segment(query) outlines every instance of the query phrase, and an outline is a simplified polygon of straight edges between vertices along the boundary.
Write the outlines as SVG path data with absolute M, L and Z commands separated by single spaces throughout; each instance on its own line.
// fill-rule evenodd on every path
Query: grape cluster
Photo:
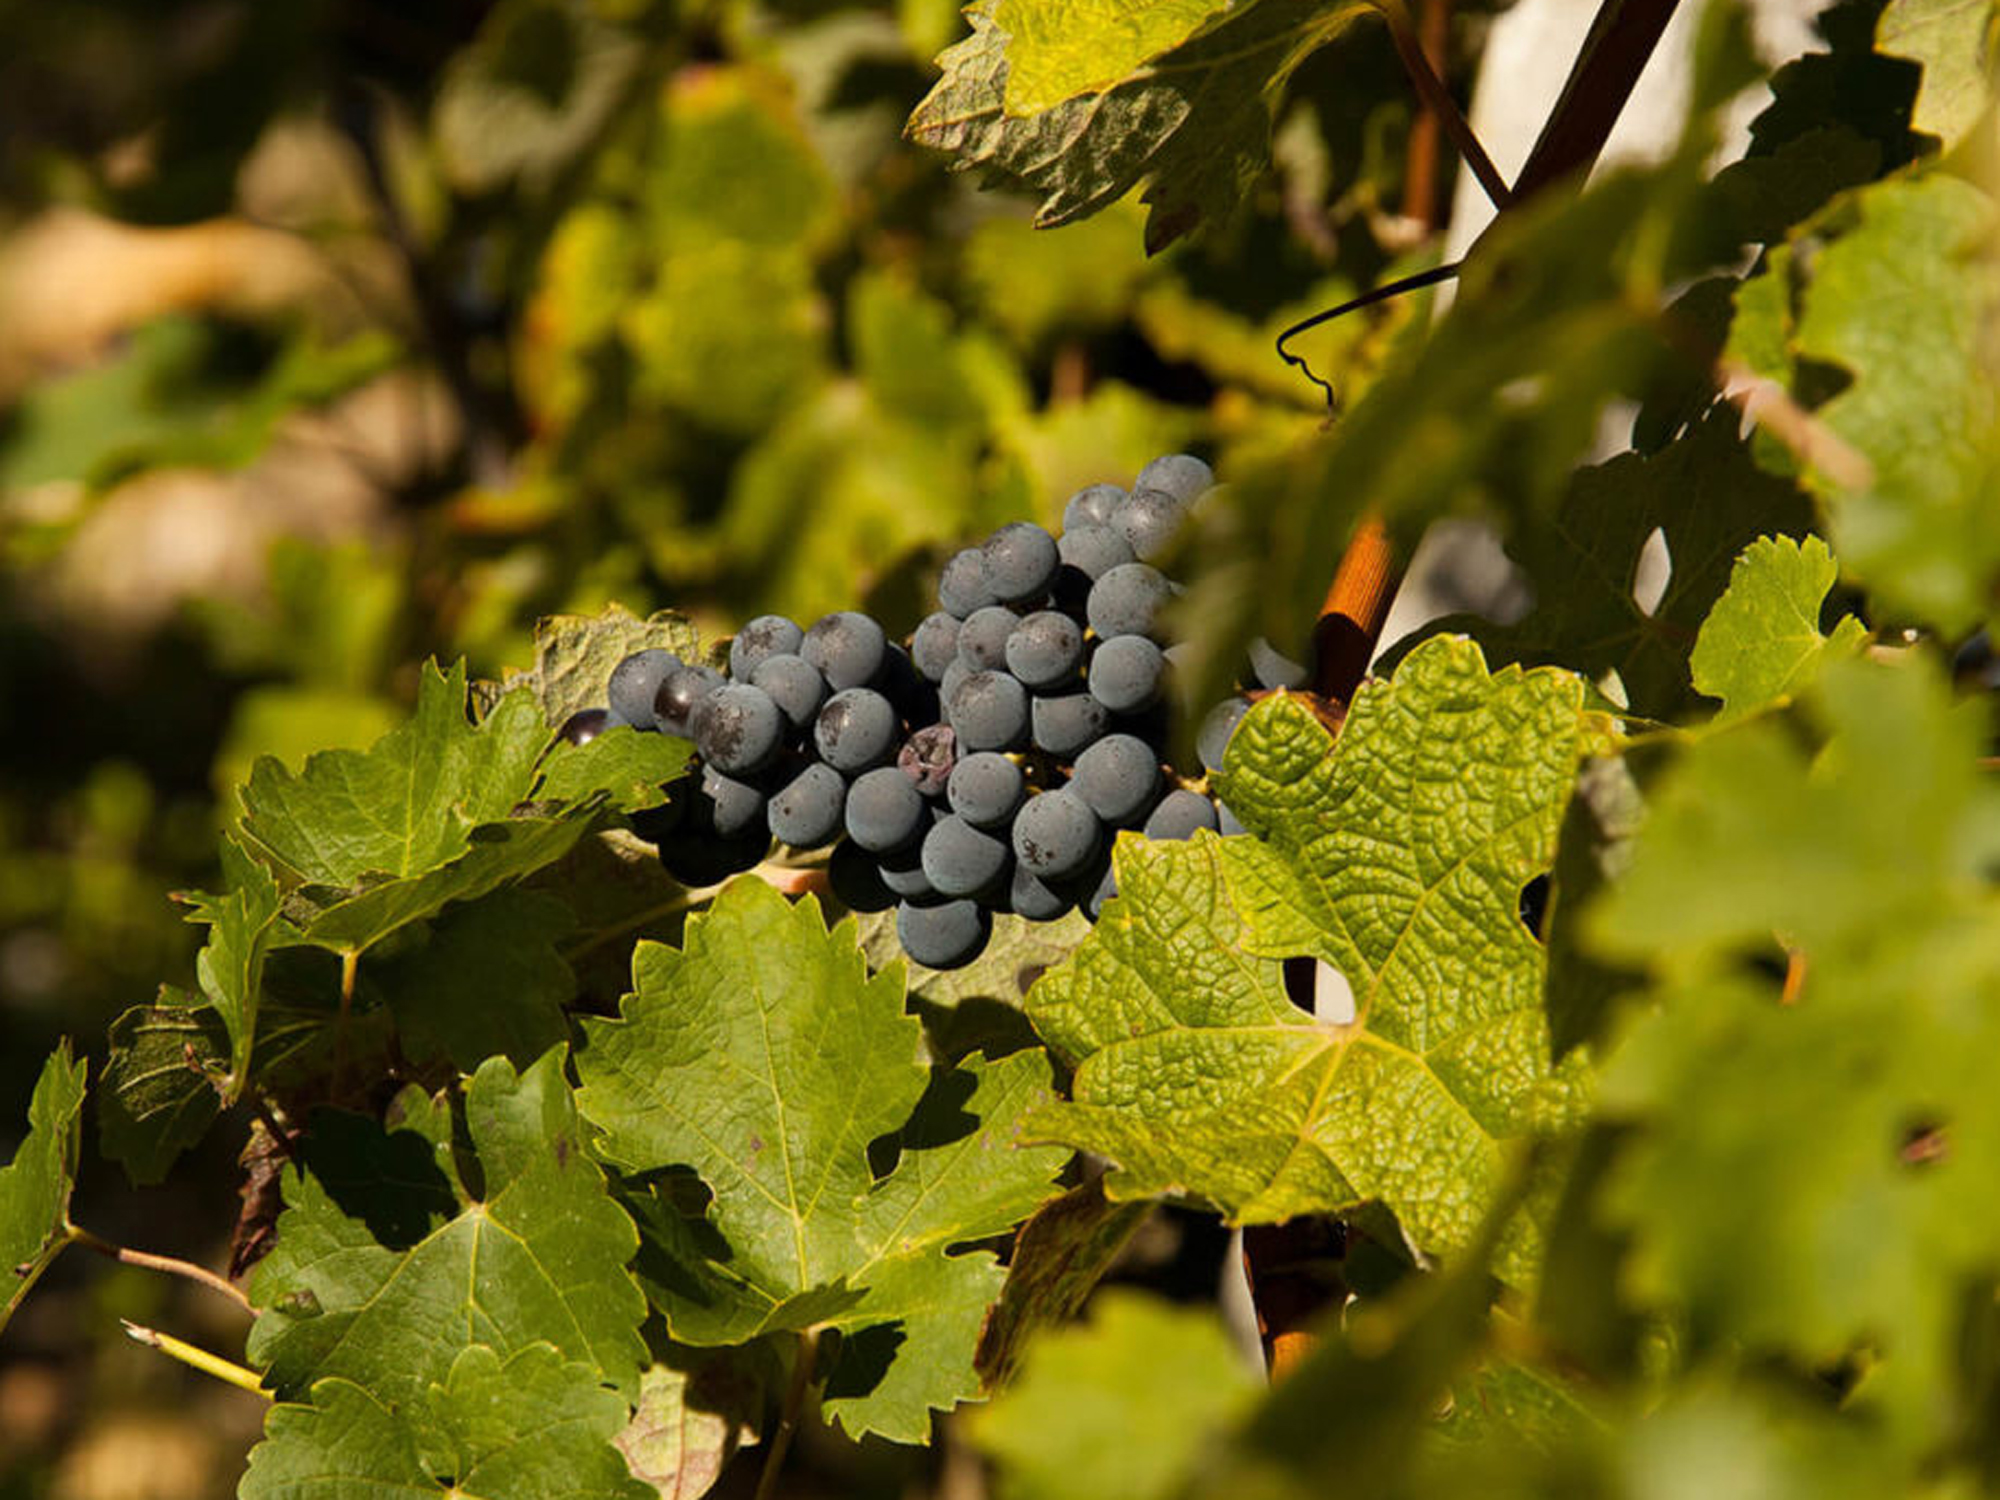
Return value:
M 905 650 L 863 613 L 836 612 L 805 629 L 778 615 L 752 620 L 732 641 L 726 674 L 657 649 L 628 655 L 611 673 L 608 710 L 588 710 L 565 727 L 572 739 L 616 722 L 691 738 L 701 768 L 640 831 L 657 842 L 664 865 L 683 883 L 708 884 L 763 859 L 772 837 L 799 849 L 833 844 L 828 875 L 836 896 L 855 910 L 897 909 L 898 938 L 913 960 L 942 969 L 969 963 L 984 948 L 994 911 L 1050 921 L 1076 906 L 1094 918 L 1113 891 L 1109 844 L 1119 828 L 1157 838 L 1188 838 L 1197 828 L 1241 832 L 1228 810 L 1201 792 L 1179 786 L 1164 763 L 1172 650 L 1161 617 L 1179 587 L 1155 566 L 1192 505 L 1213 483 L 1208 465 L 1185 454 L 1147 464 L 1130 491 L 1099 483 L 1068 499 L 1060 537 L 1029 523 L 1013 523 L 951 558 L 939 579 L 939 608 L 918 626 Z M 1240 695 L 1216 707 L 1202 723 L 1197 753 L 1212 770 L 1249 701 Z M 1264 687 L 1298 685 L 1305 670 L 1260 642 L 1251 655 L 1254 679 Z

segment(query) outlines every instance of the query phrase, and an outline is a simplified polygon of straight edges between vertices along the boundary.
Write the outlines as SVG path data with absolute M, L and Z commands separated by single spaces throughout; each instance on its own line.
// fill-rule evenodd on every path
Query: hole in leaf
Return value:
M 1522 888 L 1518 896 L 1517 911 L 1519 919 L 1530 935 L 1538 942 L 1544 941 L 1545 936 L 1550 879 L 1545 872 L 1529 880 Z
M 1671 577 L 1672 567 L 1671 553 L 1663 529 L 1655 527 L 1642 544 L 1635 565 L 1631 592 L 1635 606 L 1643 614 L 1651 618 L 1659 607 Z
M 1293 1004 L 1321 1025 L 1350 1025 L 1357 1018 L 1353 987 L 1342 971 L 1323 960 L 1309 956 L 1295 956 L 1283 960 L 1284 983 L 1287 995 Z

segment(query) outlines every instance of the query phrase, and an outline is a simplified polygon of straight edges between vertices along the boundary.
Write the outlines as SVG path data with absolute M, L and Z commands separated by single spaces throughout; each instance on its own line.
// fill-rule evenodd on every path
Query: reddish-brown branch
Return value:
M 1437 113 L 1426 105 L 1421 105 L 1410 127 L 1402 208 L 1403 217 L 1418 224 L 1427 233 L 1438 227 L 1441 127 Z M 1442 73 L 1445 64 L 1450 22 L 1450 0 L 1420 0 L 1417 30 L 1420 48 L 1434 70 Z
M 1515 183 L 1512 196 L 1522 202 L 1559 179 L 1594 165 L 1640 76 L 1677 7 L 1678 0 L 1603 0 L 1562 92 Z
M 1328 590 L 1314 634 L 1315 690 L 1322 697 L 1344 704 L 1350 700 L 1365 675 L 1399 579 L 1393 548 L 1382 520 L 1371 515 L 1362 520 L 1342 558 Z

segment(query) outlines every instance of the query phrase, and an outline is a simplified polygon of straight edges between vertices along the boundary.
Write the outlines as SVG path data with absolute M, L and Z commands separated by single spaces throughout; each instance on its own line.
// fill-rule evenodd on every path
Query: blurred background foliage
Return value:
M 1031 229 L 1029 202 L 977 191 L 899 133 L 962 24 L 952 0 L 757 4 L 742 0 L 64 0 L 0 0 L 0 777 L 0 1136 L 15 1133 L 36 1067 L 59 1033 L 96 1046 L 112 1016 L 191 971 L 194 937 L 168 897 L 212 880 L 216 833 L 253 758 L 370 741 L 400 716 L 425 656 L 462 657 L 487 676 L 523 662 L 537 616 L 605 605 L 686 610 L 713 634 L 756 612 L 868 607 L 901 630 L 919 619 L 944 548 L 1010 517 L 1054 520 L 1067 493 L 1183 446 L 1215 458 L 1316 427 L 1321 397 L 1270 352 L 1277 329 L 1366 285 L 1424 243 L 1436 207 L 1403 181 L 1411 109 L 1384 34 L 1361 26 L 1305 65 L 1279 114 L 1274 166 L 1236 221 L 1148 260 L 1131 203 L 1053 235 Z M 68 1259 L 0 1344 L 0 1495 L 187 1496 L 228 1493 L 258 1405 L 103 1334 L 118 1314 L 171 1316 L 198 1331 L 212 1310 L 149 1277 Z M 160 1250 L 213 1259 L 235 1209 L 234 1142 L 218 1141 L 168 1188 L 135 1193 L 100 1163 L 85 1172 L 78 1220 Z M 1313 334 L 1306 351 L 1352 393 L 1380 366 L 1404 312 L 1389 307 Z M 894 1492 L 943 1456 L 847 1453 L 842 1493 Z M 1456 73 L 1476 54 L 1482 13 L 1463 7 L 1450 50 Z

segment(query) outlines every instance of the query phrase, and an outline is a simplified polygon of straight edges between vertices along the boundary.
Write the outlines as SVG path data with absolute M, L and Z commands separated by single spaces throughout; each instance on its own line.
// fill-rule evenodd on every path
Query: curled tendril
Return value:
M 1437 284 L 1457 276 L 1462 262 L 1453 262 L 1399 279 L 1329 309 L 1319 312 L 1291 326 L 1277 336 L 1274 349 L 1284 363 L 1298 368 L 1307 380 L 1325 391 L 1329 411 L 1336 405 L 1336 394 L 1332 385 L 1314 373 L 1306 359 L 1287 350 L 1287 342 L 1297 336 L 1344 315 L 1401 295 Z

